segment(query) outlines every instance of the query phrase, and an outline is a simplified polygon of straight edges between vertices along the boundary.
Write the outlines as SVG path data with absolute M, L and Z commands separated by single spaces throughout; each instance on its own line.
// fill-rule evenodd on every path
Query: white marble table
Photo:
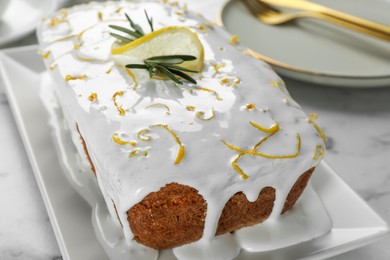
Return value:
M 314 112 L 319 115 L 319 122 L 329 139 L 326 160 L 345 181 L 377 212 L 390 224 L 390 88 L 372 89 L 363 89 L 333 88 L 304 83 L 289 79 L 285 79 L 292 96 L 301 104 L 308 113 Z M 62 259 L 51 225 L 13 118 L 3 88 L 0 82 L 0 260 L 17 259 Z M 333 258 L 347 260 L 364 259 L 390 259 L 390 236 L 370 245 Z M 34 37 L 30 36 L 16 45 L 35 43 Z

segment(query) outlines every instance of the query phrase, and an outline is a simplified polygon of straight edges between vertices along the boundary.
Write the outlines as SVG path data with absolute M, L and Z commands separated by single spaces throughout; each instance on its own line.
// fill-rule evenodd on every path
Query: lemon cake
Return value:
M 125 2 L 92 3 L 62 10 L 52 17 L 43 20 L 38 29 L 39 51 L 55 83 L 55 93 L 68 119 L 74 142 L 83 160 L 95 175 L 113 221 L 122 227 L 124 237 L 128 243 L 135 241 L 155 249 L 172 248 L 197 241 L 210 242 L 217 236 L 278 217 L 293 207 L 305 188 L 315 168 L 323 158 L 325 136 L 317 124 L 315 114 L 307 116 L 289 94 L 283 82 L 268 65 L 248 55 L 244 48 L 239 46 L 239 39 L 204 19 L 201 15 L 189 12 L 186 6 L 167 1 Z

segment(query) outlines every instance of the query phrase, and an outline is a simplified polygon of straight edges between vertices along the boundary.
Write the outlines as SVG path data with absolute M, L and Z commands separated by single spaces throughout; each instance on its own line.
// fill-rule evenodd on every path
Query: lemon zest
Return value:
M 195 111 L 195 107 L 191 105 L 187 105 L 189 106 L 186 106 L 186 109 L 189 111 Z
M 50 56 L 51 52 L 52 51 L 48 51 L 45 53 L 40 53 L 40 56 L 44 59 L 46 59 Z
M 257 151 L 258 147 L 259 147 L 270 138 L 275 134 L 277 133 L 275 132 L 273 133 L 272 133 L 260 140 L 253 148 L 253 150 Z
M 244 180 L 248 179 L 248 175 L 246 174 L 245 173 L 237 164 L 238 160 L 243 156 L 246 154 L 239 154 L 232 162 L 231 164 L 233 169 L 240 174 L 240 175 Z
M 248 110 L 252 110 L 256 109 L 256 105 L 251 103 L 249 104 L 248 104 L 244 107 Z
M 220 73 L 220 69 L 225 67 L 226 65 L 226 64 L 222 62 L 223 63 L 217 64 L 219 63 L 214 63 L 210 62 L 209 64 L 214 68 L 215 72 L 213 76 L 215 76 Z
M 317 131 L 320 136 L 324 142 L 325 144 L 327 141 L 327 139 L 323 131 L 319 125 L 315 122 L 316 117 L 309 117 L 306 119 L 307 121 L 308 122 L 313 125 L 313 126 Z
M 107 60 L 97 59 L 86 57 L 84 57 L 80 55 L 76 55 L 77 58 L 82 61 L 91 62 L 95 62 L 104 63 L 109 61 Z
M 54 70 L 57 66 L 57 64 L 52 64 L 52 62 L 49 66 L 50 71 L 51 70 Z
M 133 73 L 131 69 L 127 68 L 125 68 L 125 69 L 127 73 L 132 79 L 135 84 L 135 89 L 138 85 L 138 82 L 136 77 L 134 73 Z
M 119 137 L 118 133 L 114 133 L 112 136 L 113 141 L 118 144 L 121 145 L 126 145 L 128 144 L 132 146 L 136 146 L 137 144 L 137 142 L 135 141 L 127 141 L 123 140 Z
M 112 65 L 106 72 L 106 74 L 110 74 L 112 70 L 115 66 L 116 65 Z
M 223 100 L 215 90 L 214 92 L 214 90 L 202 87 L 195 87 L 196 91 L 197 90 L 208 92 L 214 94 L 212 95 L 216 95 L 215 96 L 218 101 L 222 101 Z
M 136 148 L 134 149 L 130 152 L 128 157 L 131 158 L 135 157 L 139 155 L 144 155 L 142 156 L 147 157 L 149 153 L 148 154 L 148 150 L 142 150 L 138 148 Z
M 271 159 L 284 159 L 295 158 L 298 156 L 301 146 L 301 139 L 299 134 L 297 132 L 297 141 L 296 150 L 293 154 L 283 155 L 272 155 L 264 153 L 259 152 L 254 148 L 250 150 L 246 150 L 233 145 L 224 140 L 220 140 L 231 149 L 241 153 L 244 154 L 252 155 Z M 268 136 L 265 138 L 260 142 L 261 144 L 268 140 L 270 136 Z
M 76 37 L 78 35 L 73 34 L 72 35 L 68 35 L 68 36 L 61 37 L 55 40 L 50 42 L 49 45 L 51 45 L 55 43 L 63 41 Z
M 88 98 L 89 101 L 94 102 L 98 99 L 97 94 L 98 93 L 91 93 Z
M 64 19 L 60 19 L 56 17 L 54 17 L 50 19 L 47 25 L 53 27 L 59 24 L 66 22 L 66 20 Z
M 138 133 L 137 135 L 139 140 L 140 139 L 142 141 L 148 142 L 151 141 L 151 136 L 147 135 L 146 134 L 150 132 L 150 130 L 146 128 L 145 129 L 141 129 Z
M 169 115 L 170 115 L 170 109 L 166 104 L 162 103 L 156 103 L 149 105 L 146 107 L 144 108 L 147 109 L 155 107 L 161 107 L 166 109 L 166 114 Z
M 233 85 L 231 86 L 236 87 L 241 81 L 241 79 L 240 78 L 235 76 L 233 80 Z
M 219 79 L 219 83 L 222 85 L 224 85 L 230 82 L 229 78 L 225 77 L 223 77 L 220 81 Z
M 318 119 L 318 115 L 315 113 L 311 113 L 309 114 L 309 118 L 311 118 L 313 120 L 317 120 Z
M 196 115 L 197 118 L 204 121 L 208 121 L 214 118 L 215 116 L 214 108 L 213 110 L 212 108 L 211 116 L 207 118 L 205 118 L 205 112 L 201 111 L 197 112 Z
M 184 146 L 181 142 L 179 138 L 168 126 L 169 125 L 161 124 L 157 124 L 155 125 L 150 126 L 153 127 L 161 127 L 168 131 L 175 140 L 176 142 L 179 146 L 178 154 L 177 155 L 174 163 L 177 164 L 179 164 L 182 160 L 183 159 L 185 154 L 185 150 Z
M 318 160 L 318 159 L 323 157 L 324 155 L 324 147 L 321 145 L 317 145 L 315 149 L 315 152 L 313 158 L 314 160 Z
M 285 85 L 285 83 L 281 80 L 269 80 L 269 81 L 273 87 L 284 87 Z
M 277 132 L 280 128 L 279 129 L 279 125 L 278 123 L 274 123 L 276 124 L 269 126 L 271 127 L 265 127 L 258 124 L 252 121 L 250 121 L 250 124 L 257 129 L 265 133 L 273 133 Z
M 65 80 L 67 81 L 74 80 L 79 80 L 86 79 L 87 77 L 85 74 L 77 76 L 73 76 L 68 74 L 68 75 L 65 76 Z
M 98 11 L 98 13 L 97 13 L 99 21 L 102 21 L 103 20 L 103 16 L 102 12 Z
M 235 45 L 239 42 L 239 38 L 238 35 L 234 35 L 230 38 L 229 43 L 229 44 L 234 45 Z
M 113 12 L 115 13 L 119 13 L 123 8 L 123 6 L 118 8 Z
M 119 92 L 115 92 L 112 98 L 113 101 L 118 111 L 121 116 L 125 115 L 125 111 L 121 105 L 120 107 L 117 103 L 116 99 L 118 96 L 122 96 L 124 93 L 124 91 L 117 91 Z

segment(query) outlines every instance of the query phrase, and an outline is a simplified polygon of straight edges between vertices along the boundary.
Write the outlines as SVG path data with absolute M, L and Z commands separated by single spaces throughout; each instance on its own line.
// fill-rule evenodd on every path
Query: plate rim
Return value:
M 0 40 L 0 47 L 13 42 L 25 36 L 34 31 L 39 21 L 44 15 L 48 15 L 52 14 L 55 10 L 61 6 L 60 1 L 61 0 L 42 0 L 47 2 L 50 6 L 47 12 L 42 11 L 36 21 L 36 23 L 32 23 L 27 25 L 27 26 L 18 32 L 12 32 L 8 34 L 2 36 Z M 7 8 L 10 8 L 12 4 L 11 3 L 11 2 L 16 0 L 12 0 Z M 27 1 L 25 0 L 17 0 L 20 1 Z
M 292 75 L 288 73 L 283 72 L 283 70 L 300 73 L 306 75 L 310 77 L 319 77 L 329 79 L 334 79 L 342 81 L 346 86 L 351 87 L 351 86 L 359 88 L 364 86 L 346 83 L 345 80 L 358 81 L 362 80 L 369 81 L 379 80 L 379 83 L 368 86 L 369 87 L 388 87 L 390 86 L 390 72 L 388 75 L 368 76 L 351 75 L 347 75 L 332 73 L 326 73 L 318 71 L 310 70 L 305 69 L 282 62 L 276 59 L 271 58 L 256 51 L 247 47 L 245 47 L 249 55 L 255 56 L 254 57 L 270 64 L 280 73 L 284 75 L 292 77 L 298 79 L 302 79 L 301 77 L 297 77 Z M 238 0 L 224 0 L 224 1 L 219 8 L 216 17 L 216 24 L 221 27 L 222 27 L 228 32 L 229 32 L 225 26 L 223 19 L 224 10 L 229 3 Z M 320 83 L 324 85 L 335 86 L 339 86 L 339 83 L 335 83 L 332 81 L 326 81 Z M 319 83 L 312 79 L 310 80 L 306 79 L 305 81 Z M 387 79 L 389 81 L 385 82 L 380 82 Z M 390 2 L 389 5 L 390 8 Z
M 46 188 L 40 168 L 37 163 L 30 139 L 27 134 L 28 130 L 25 125 L 21 113 L 20 104 L 18 101 L 11 84 L 9 82 L 8 75 L 4 74 L 3 63 L 3 56 L 6 56 L 16 62 L 18 62 L 10 56 L 19 52 L 36 52 L 37 48 L 37 45 L 33 45 L 27 46 L 7 49 L 0 51 L 0 75 L 2 75 L 3 83 L 6 95 L 9 100 L 10 107 L 15 120 L 17 128 L 21 137 L 26 150 L 29 161 L 31 166 L 43 200 L 51 222 L 55 236 L 59 245 L 61 253 L 63 254 L 64 259 L 71 259 L 58 222 L 53 208 L 49 199 L 49 195 Z M 376 232 L 372 234 L 349 242 L 345 242 L 319 252 L 307 256 L 301 259 L 321 259 L 337 255 L 371 243 L 390 234 L 389 225 L 356 193 L 342 179 L 335 171 L 324 162 L 323 165 L 327 170 L 329 176 L 325 178 L 334 178 L 342 185 L 343 185 L 347 192 L 351 194 L 365 206 L 377 219 L 383 221 L 382 225 L 376 225 L 370 228 L 375 229 Z M 37 72 L 34 72 L 37 76 L 41 75 Z M 74 191 L 77 195 L 81 197 L 74 189 Z M 351 230 L 355 230 L 357 228 L 351 228 Z M 69 182 L 67 185 L 71 185 Z

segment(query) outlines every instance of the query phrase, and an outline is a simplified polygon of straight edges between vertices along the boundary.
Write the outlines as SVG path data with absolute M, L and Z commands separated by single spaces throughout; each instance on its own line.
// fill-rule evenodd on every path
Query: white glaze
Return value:
M 244 192 L 250 201 L 254 201 L 263 187 L 270 186 L 276 188 L 276 198 L 271 218 L 274 219 L 280 215 L 286 196 L 300 174 L 319 163 L 313 159 L 315 147 L 324 144 L 315 128 L 306 120 L 307 116 L 289 96 L 279 77 L 264 64 L 250 57 L 245 56 L 235 47 L 228 44 L 230 36 L 220 28 L 207 27 L 207 32 L 196 31 L 205 48 L 205 68 L 201 78 L 197 79 L 199 86 L 217 91 L 220 101 L 210 92 L 197 90 L 191 85 L 175 86 L 171 81 L 139 81 L 136 91 L 134 82 L 120 67 L 114 67 L 110 74 L 105 73 L 113 64 L 110 54 L 110 47 L 114 40 L 108 33 L 108 24 L 123 25 L 123 11 L 144 28 L 148 28 L 143 13 L 144 8 L 154 19 L 156 28 L 171 25 L 196 27 L 207 22 L 192 14 L 187 14 L 185 20 L 175 13 L 175 7 L 152 2 L 140 5 L 126 2 L 103 4 L 92 4 L 73 8 L 68 11 L 67 22 L 53 27 L 47 25 L 49 20 L 44 21 L 38 29 L 38 33 L 42 53 L 51 52 L 46 62 L 47 66 L 57 64 L 52 74 L 58 86 L 56 90 L 63 106 L 70 111 L 70 122 L 77 122 L 86 143 L 95 167 L 100 187 L 112 216 L 116 216 L 111 200 L 115 203 L 122 223 L 127 223 L 127 211 L 151 192 L 157 191 L 167 183 L 175 182 L 192 186 L 206 199 L 208 207 L 203 238 L 199 243 L 207 243 L 214 238 L 217 223 L 224 204 L 231 196 L 240 191 Z M 248 150 L 267 135 L 249 125 L 250 120 L 267 127 L 276 121 L 282 129 L 261 147 L 261 152 L 280 155 L 294 153 L 297 141 L 296 132 L 301 136 L 301 146 L 298 156 L 293 159 L 272 159 L 244 156 L 238 164 L 250 177 L 245 181 L 231 166 L 231 160 L 238 154 L 222 143 L 221 139 Z M 123 146 L 114 143 L 111 137 L 113 133 L 123 134 L 122 139 L 137 140 L 137 147 L 150 150 L 147 158 L 128 158 L 133 148 L 129 145 Z M 156 124 L 166 124 L 175 132 L 187 150 L 181 164 L 174 164 L 178 146 L 165 129 L 149 127 Z M 186 105 L 196 106 L 196 111 L 203 111 L 208 115 L 215 109 L 215 118 L 209 121 L 202 121 L 195 117 L 195 112 L 187 111 Z M 137 131 L 148 127 L 151 131 L 152 141 L 147 143 L 137 139 Z M 121 117 L 111 98 L 118 91 L 127 91 L 116 99 L 128 111 Z M 239 77 L 241 82 L 235 87 L 219 83 L 223 77 Z M 164 108 L 145 109 L 149 104 L 163 103 L 169 106 L 171 113 L 166 115 Z M 92 28 L 84 33 L 80 41 L 75 37 L 53 43 L 57 39 L 70 35 L 76 35 L 87 28 Z M 129 244 L 132 237 L 129 225 L 123 224 L 123 230 L 126 240 Z M 86 74 L 88 79 L 65 81 L 66 75 L 78 76 Z M 77 56 L 102 60 L 107 62 L 88 62 L 80 60 Z M 214 68 L 209 63 L 225 65 L 216 76 Z M 98 93 L 98 102 L 90 102 L 87 97 L 92 93 Z M 256 104 L 256 110 L 247 110 L 241 108 L 250 103 Z M 81 42 L 82 46 L 78 51 L 72 48 Z M 99 23 L 98 10 L 102 13 L 103 21 Z M 119 6 L 124 6 L 120 13 L 115 13 Z M 219 47 L 226 48 L 222 52 Z
M 218 260 L 232 259 L 239 253 L 241 248 L 250 252 L 263 252 L 289 246 L 319 237 L 327 233 L 331 228 L 331 222 L 321 201 L 315 192 L 309 184 L 294 208 L 276 220 L 268 220 L 260 224 L 250 227 L 241 229 L 232 234 L 227 234 L 216 237 L 209 243 L 201 241 L 182 246 L 172 250 L 166 250 L 160 253 L 155 250 L 146 247 L 134 241 L 130 244 L 126 243 L 121 226 L 117 224 L 116 217 L 111 216 L 107 209 L 106 204 L 96 180 L 87 164 L 88 160 L 78 151 L 80 144 L 79 136 L 74 123 L 69 124 L 66 109 L 62 108 L 54 93 L 55 83 L 50 77 L 48 73 L 43 73 L 41 87 L 41 97 L 49 113 L 54 136 L 62 164 L 65 168 L 66 176 L 72 185 L 90 205 L 92 210 L 92 222 L 98 240 L 111 260 L 131 259 L 149 260 L 156 259 L 167 260 L 176 257 L 180 259 L 209 259 Z M 70 137 L 77 143 L 69 142 Z

